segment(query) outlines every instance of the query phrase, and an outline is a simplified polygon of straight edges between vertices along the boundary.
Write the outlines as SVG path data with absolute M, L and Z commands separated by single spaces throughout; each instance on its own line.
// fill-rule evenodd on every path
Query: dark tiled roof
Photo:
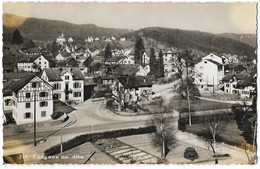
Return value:
M 258 71 L 254 70 L 250 73 L 250 75 L 245 78 L 245 79 L 240 81 L 240 83 L 239 81 L 237 85 L 240 89 L 240 87 L 244 87 L 254 85 L 256 85 L 256 79 L 254 77 L 257 72 Z
M 27 55 L 23 56 L 23 57 L 19 59 L 18 63 L 30 63 L 35 61 L 39 56 L 40 55 L 26 56 Z
M 126 77 L 119 77 L 119 82 L 123 85 L 125 89 L 137 88 L 142 87 L 152 87 L 153 84 L 151 80 L 146 77 L 140 76 L 130 76 Z
M 60 76 L 60 70 L 57 68 L 45 68 L 44 71 L 45 71 L 47 76 L 50 82 L 51 81 L 62 81 L 62 80 Z
M 228 82 L 236 75 L 232 74 L 228 74 L 221 80 L 224 82 Z
M 30 74 L 32 75 L 26 76 L 27 77 L 20 79 L 22 80 L 16 81 L 15 81 L 8 86 L 7 87 L 6 89 L 8 89 L 16 93 L 29 82 L 37 75 L 33 74 Z
M 141 65 L 119 65 L 118 70 L 119 70 L 119 74 L 124 76 L 125 75 L 131 75 L 129 76 L 134 75 L 139 71 L 139 66 Z
M 213 60 L 209 59 L 204 59 L 211 62 L 217 65 L 218 66 L 223 65 Z
M 242 65 L 238 63 L 231 63 L 233 64 L 228 64 L 228 68 L 231 69 L 235 69 L 239 67 L 245 70 L 247 69 Z
M 236 77 L 237 80 L 243 80 L 249 76 L 249 73 L 245 71 L 240 72 L 242 73 L 236 74 L 231 74 L 231 73 L 226 75 L 222 80 L 224 82 L 228 82 L 234 77 Z
M 26 76 L 30 75 L 30 73 L 26 72 L 20 72 L 18 73 L 3 73 L 3 79 L 6 80 L 20 79 Z

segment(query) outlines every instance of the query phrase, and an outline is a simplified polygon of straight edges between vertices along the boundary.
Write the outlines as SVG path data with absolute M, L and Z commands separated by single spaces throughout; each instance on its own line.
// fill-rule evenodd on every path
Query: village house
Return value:
M 38 72 L 43 69 L 45 68 L 49 68 L 49 61 L 42 55 L 38 55 L 40 56 L 25 56 L 21 59 L 18 61 L 17 65 L 17 69 L 20 71 L 34 72 Z
M 72 43 L 74 41 L 72 37 L 71 36 L 68 40 L 69 43 Z
M 50 68 L 48 69 L 44 69 L 42 73 L 41 74 L 41 78 L 50 83 L 53 87 L 54 98 L 58 99 L 64 102 L 66 101 L 73 101 L 79 103 L 83 102 L 84 92 L 84 77 L 80 69 L 78 68 L 63 68 L 57 69 L 59 68 Z
M 67 59 L 65 58 L 60 52 L 56 55 L 55 60 L 59 61 L 63 61 Z
M 129 77 L 123 76 L 125 77 L 120 77 L 118 78 L 119 84 L 118 84 L 120 89 L 121 88 L 123 89 L 122 98 L 126 98 L 125 99 L 124 101 L 128 104 L 132 104 L 143 99 L 149 99 L 149 95 L 150 97 L 152 94 L 152 86 L 153 84 L 151 80 L 147 79 L 147 77 L 139 76 L 127 76 Z M 111 92 L 116 96 L 117 96 L 121 93 L 117 93 L 116 89 Z M 115 83 L 114 85 L 116 85 Z
M 85 38 L 85 42 L 87 42 L 92 43 L 94 40 L 92 36 L 89 36 L 86 40 Z
M 229 74 L 225 75 L 225 76 L 221 81 L 223 85 L 223 87 L 224 93 L 231 94 L 240 94 L 239 89 L 237 89 L 237 83 L 242 80 L 246 78 L 248 75 L 249 74 L 245 71 L 242 72 L 238 74 Z
M 225 66 L 225 74 L 231 73 L 232 74 L 237 74 L 245 70 L 247 70 L 247 68 L 242 65 L 238 63 L 231 63 L 226 65 Z
M 256 69 L 252 71 L 249 76 L 248 76 L 242 80 L 237 83 L 237 89 L 239 89 L 240 93 L 241 100 L 242 99 L 249 99 L 253 97 L 258 93 L 256 93 L 257 79 L 257 73 Z
M 209 59 L 206 59 L 209 57 L 204 57 L 203 60 L 196 64 L 195 63 L 194 71 L 195 73 L 194 78 L 194 82 L 198 87 L 199 90 L 208 90 L 213 91 L 220 88 L 219 84 L 220 80 L 222 80 L 224 76 L 224 65 L 218 62 L 222 62 L 222 59 L 217 61 Z
M 220 56 L 216 55 L 212 53 L 209 54 L 202 58 L 202 60 L 211 60 L 223 65 L 224 63 L 223 58 Z
M 97 37 L 93 40 L 98 41 L 99 41 L 99 38 Z
M 42 121 L 51 120 L 51 115 L 53 112 L 53 93 L 52 86 L 41 78 L 36 75 L 30 75 L 18 81 L 15 81 L 8 86 L 9 87 L 4 90 L 8 90 L 11 91 L 12 95 L 11 94 L 12 108 L 12 116 L 16 122 L 16 124 L 32 123 L 34 120 L 34 113 L 36 113 L 36 121 L 38 122 Z
M 173 69 L 172 62 L 173 62 L 177 59 L 177 55 L 175 50 L 170 48 L 168 48 L 163 54 L 164 70 L 165 77 L 166 76 L 170 75 L 173 71 L 174 67 Z

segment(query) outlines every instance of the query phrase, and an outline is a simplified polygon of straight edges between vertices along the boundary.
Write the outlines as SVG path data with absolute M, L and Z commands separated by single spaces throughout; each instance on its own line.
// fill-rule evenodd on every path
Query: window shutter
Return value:
M 61 84 L 58 84 L 58 88 L 61 89 Z
M 48 106 L 48 102 L 46 102 L 46 106 Z
M 81 88 L 81 83 L 79 81 L 79 88 Z

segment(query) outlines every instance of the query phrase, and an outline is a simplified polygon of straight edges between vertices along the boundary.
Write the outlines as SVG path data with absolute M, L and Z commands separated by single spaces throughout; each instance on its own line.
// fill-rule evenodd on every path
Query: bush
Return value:
M 96 86 L 93 91 L 92 99 L 93 98 L 106 97 L 110 96 L 109 91 L 109 89 L 105 86 Z
M 125 136 L 141 134 L 149 133 L 153 133 L 156 132 L 156 127 L 154 126 L 148 126 L 146 127 L 142 127 L 135 129 L 126 129 L 110 131 L 96 133 L 84 134 L 76 137 L 63 143 L 63 151 L 66 151 L 70 149 L 78 146 L 87 142 L 94 142 L 98 140 L 98 139 L 113 138 Z M 44 151 L 45 156 L 49 156 L 54 155 L 60 153 L 60 144 L 58 144 Z
M 58 111 L 56 112 L 54 112 L 51 116 L 51 117 L 53 120 L 57 120 L 59 118 L 63 115 L 64 115 L 64 112 Z
M 199 158 L 198 154 L 195 149 L 196 148 L 190 147 L 189 147 L 185 149 L 184 156 L 185 158 L 190 160 L 193 161 L 194 161 L 194 160 Z

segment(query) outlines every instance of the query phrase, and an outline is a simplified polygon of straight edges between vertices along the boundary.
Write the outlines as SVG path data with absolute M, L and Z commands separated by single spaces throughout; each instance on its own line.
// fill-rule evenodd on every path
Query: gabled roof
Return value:
M 72 68 L 66 68 L 61 71 L 60 75 L 63 75 L 68 72 L 71 72 L 73 76 L 73 80 L 84 80 L 84 77 L 81 71 L 80 72 L 80 68 L 76 67 Z
M 152 87 L 153 84 L 151 80 L 146 77 L 140 76 L 130 76 L 126 77 L 119 77 L 119 82 L 123 85 L 125 89 L 137 88 L 142 87 Z
M 30 63 L 34 62 L 37 58 L 41 56 L 42 55 L 37 55 L 27 56 L 28 55 L 24 56 L 20 59 L 19 59 L 18 63 Z
M 228 68 L 230 69 L 234 69 L 238 67 L 240 67 L 245 70 L 247 69 L 242 65 L 238 63 L 230 63 L 232 64 L 228 64 Z
M 253 77 L 256 75 L 257 71 L 255 70 L 254 70 L 249 74 L 251 75 L 248 75 L 245 79 L 240 81 L 241 82 L 238 82 L 237 86 L 240 87 L 244 87 L 254 85 L 256 85 L 256 79 Z
M 18 81 L 15 81 L 8 86 L 7 87 L 5 90 L 9 90 L 8 89 L 16 93 L 22 88 L 35 77 L 38 75 L 33 74 L 28 76 L 27 76 L 24 78 Z
M 218 66 L 219 66 L 223 65 L 213 60 L 209 59 L 204 59 L 203 61 L 207 60 L 208 61 L 212 62 L 212 63 L 217 65 Z
M 51 81 L 62 81 L 61 77 L 60 76 L 60 70 L 57 68 L 45 68 L 44 70 L 50 82 Z
M 231 73 L 226 75 L 222 80 L 224 82 L 228 82 L 234 77 L 236 77 L 237 80 L 243 80 L 249 76 L 249 73 L 245 71 L 240 72 L 242 73 L 237 74 L 233 74 Z

